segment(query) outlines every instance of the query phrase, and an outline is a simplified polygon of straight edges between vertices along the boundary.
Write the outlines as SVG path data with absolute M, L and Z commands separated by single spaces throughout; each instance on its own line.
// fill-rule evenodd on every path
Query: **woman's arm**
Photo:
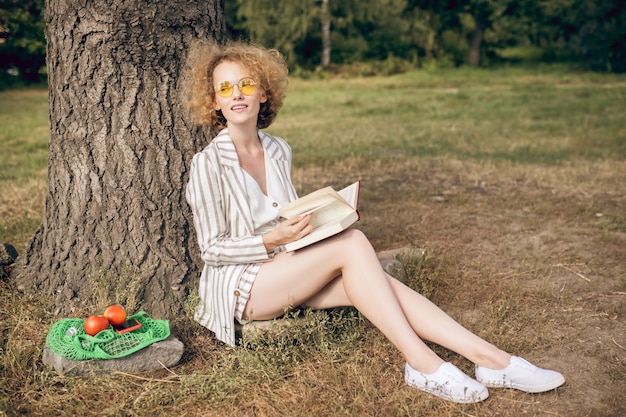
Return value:
M 209 265 L 218 266 L 230 264 L 250 263 L 261 262 L 269 260 L 273 254 L 268 253 L 261 235 L 248 235 L 236 236 L 236 231 L 243 229 L 241 218 L 229 218 L 233 215 L 234 208 L 226 206 L 219 172 L 216 168 L 218 161 L 211 162 L 207 153 L 203 152 L 195 155 L 191 163 L 190 176 L 186 192 L 186 198 L 192 209 L 194 225 L 203 261 Z

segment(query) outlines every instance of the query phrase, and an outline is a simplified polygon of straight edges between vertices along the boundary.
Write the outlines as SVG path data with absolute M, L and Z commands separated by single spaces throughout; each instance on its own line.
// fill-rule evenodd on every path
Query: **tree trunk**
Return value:
M 321 63 L 322 67 L 328 67 L 330 64 L 331 42 L 330 39 L 330 14 L 328 8 L 328 0 L 322 0 L 322 58 Z
M 110 303 L 121 303 L 134 312 L 141 308 L 156 317 L 172 318 L 181 313 L 189 290 L 195 287 L 201 266 L 190 213 L 184 195 L 190 158 L 208 142 L 208 138 L 188 122 L 181 93 L 181 74 L 189 44 L 195 38 L 213 38 L 222 42 L 225 32 L 223 0 L 192 2 L 184 0 L 156 1 L 46 0 L 47 66 L 49 77 L 50 128 L 48 186 L 44 220 L 29 245 L 18 273 L 21 288 L 36 288 L 54 294 L 58 314 L 97 311 Z
M 481 47 L 485 29 L 484 24 L 481 19 L 476 19 L 475 17 L 476 25 L 470 44 L 469 54 L 468 58 L 468 62 L 470 66 L 479 66 L 480 62 L 481 51 Z

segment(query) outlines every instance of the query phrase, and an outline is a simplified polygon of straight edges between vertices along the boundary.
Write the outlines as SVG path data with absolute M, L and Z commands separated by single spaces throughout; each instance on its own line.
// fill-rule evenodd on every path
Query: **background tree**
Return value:
M 365 4 L 352 0 L 354 4 L 343 3 L 344 7 L 349 7 L 352 11 L 346 10 L 341 11 L 347 15 L 352 12 L 353 17 L 351 23 L 358 31 L 367 44 L 367 49 L 363 50 L 360 60 L 372 60 L 376 59 L 383 60 L 391 56 L 403 57 L 407 56 L 407 49 L 412 47 L 408 41 L 407 36 L 411 22 L 404 18 L 403 13 L 407 5 L 407 0 L 382 0 Z
M 44 25 L 42 13 L 45 0 L 0 0 L 0 88 L 10 86 L 10 79 L 26 81 L 30 83 L 39 82 L 46 77 L 43 71 L 45 67 L 45 48 Z
M 225 7 L 227 29 L 231 36 L 247 38 L 269 47 L 277 48 L 286 56 L 291 70 L 302 75 L 322 67 L 339 68 L 343 65 L 365 62 L 367 67 L 382 69 L 388 74 L 389 65 L 399 63 L 398 70 L 421 66 L 424 59 L 446 65 L 486 65 L 510 58 L 501 52 L 515 48 L 528 51 L 526 58 L 547 62 L 565 61 L 596 70 L 626 72 L 626 26 L 626 0 L 449 0 L 443 1 L 421 0 L 346 0 L 339 1 L 319 0 L 223 0 Z M 42 9 L 44 0 L 0 0 L 0 72 L 26 74 L 34 80 L 42 75 L 44 51 Z
M 438 36 L 443 44 L 442 49 L 446 50 L 454 56 L 457 64 L 465 62 L 472 66 L 479 66 L 483 54 L 483 44 L 486 31 L 492 28 L 494 24 L 504 16 L 509 15 L 515 8 L 516 2 L 509 0 L 452 0 L 442 1 L 420 0 L 409 0 L 409 8 L 417 8 L 430 11 L 438 17 Z M 468 54 L 463 59 L 459 59 L 458 50 L 465 52 Z M 465 44 L 467 48 L 460 48 L 459 43 Z M 462 39 L 467 35 L 467 39 Z
M 581 0 L 560 0 L 553 3 L 541 2 L 542 16 L 548 16 L 541 29 L 551 30 L 553 49 L 564 49 L 572 53 L 590 69 L 603 71 L 626 72 L 626 0 L 605 0 L 601 1 Z
M 227 20 L 229 29 L 235 37 L 242 36 L 262 45 L 278 49 L 286 58 L 288 63 L 298 62 L 296 48 L 311 30 L 312 25 L 319 21 L 321 10 L 320 6 L 316 0 L 286 1 L 264 0 L 231 0 L 226 3 Z
M 184 193 L 190 157 L 207 143 L 207 137 L 188 123 L 181 94 L 182 72 L 188 47 L 193 38 L 209 36 L 222 41 L 225 32 L 222 0 L 189 3 L 185 0 L 153 1 L 49 0 L 46 4 L 47 65 L 49 76 L 50 128 L 48 185 L 44 219 L 21 260 L 18 279 L 23 287 L 35 287 L 55 294 L 58 312 L 68 313 L 75 308 L 101 308 L 103 303 L 120 302 L 131 309 L 144 308 L 156 317 L 173 317 L 181 313 L 189 289 L 195 287 L 194 279 L 199 273 L 199 256 L 194 252 L 197 245 Z
M 322 38 L 322 54 L 321 63 L 322 67 L 326 67 L 330 65 L 331 61 L 330 57 L 331 51 L 331 17 L 328 4 L 328 0 L 321 0 L 321 20 L 322 32 L 321 30 Z

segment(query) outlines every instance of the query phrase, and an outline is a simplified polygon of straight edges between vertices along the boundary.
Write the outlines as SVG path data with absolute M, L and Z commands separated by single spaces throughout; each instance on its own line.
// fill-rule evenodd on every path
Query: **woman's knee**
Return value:
M 334 260 L 341 270 L 345 265 L 354 261 L 361 261 L 376 255 L 371 244 L 363 232 L 356 229 L 349 229 L 327 240 L 320 243 L 320 254 L 323 254 L 326 265 L 334 265 Z
M 357 229 L 347 229 L 343 234 L 346 239 L 349 240 L 352 246 L 356 245 L 360 247 L 366 247 L 371 248 L 371 244 L 366 235 L 361 231 Z

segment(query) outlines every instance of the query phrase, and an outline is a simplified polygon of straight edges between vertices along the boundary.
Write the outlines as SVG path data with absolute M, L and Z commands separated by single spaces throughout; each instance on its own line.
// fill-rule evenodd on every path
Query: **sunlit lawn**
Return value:
M 47 91 L 40 89 L 22 90 L 0 92 L 0 242 L 11 243 L 21 249 L 41 221 L 45 191 L 48 155 L 47 150 L 49 133 L 48 124 L 48 116 Z
M 464 407 L 445 403 L 406 387 L 402 380 L 402 357 L 371 325 L 352 309 L 308 315 L 284 334 L 247 339 L 239 349 L 227 349 L 188 317 L 172 320 L 173 333 L 185 342 L 186 350 L 181 366 L 145 375 L 60 376 L 40 363 L 46 332 L 55 319 L 46 294 L 20 294 L 10 282 L 0 288 L 0 415 L 54 415 L 133 416 L 156 415 L 224 416 L 306 415 L 449 416 L 589 415 L 608 416 L 624 409 L 618 394 L 626 376 L 615 360 L 622 335 L 620 302 L 626 283 L 622 282 L 626 221 L 624 187 L 626 176 L 626 76 L 575 72 L 556 67 L 539 67 L 534 69 L 458 70 L 418 71 L 390 77 L 312 80 L 292 79 L 284 109 L 269 132 L 287 138 L 294 151 L 294 184 L 303 193 L 327 184 L 340 186 L 362 178 L 362 220 L 357 224 L 372 240 L 376 250 L 419 246 L 428 250 L 427 258 L 402 258 L 409 283 L 448 309 L 476 332 L 507 349 L 528 353 L 564 367 L 591 360 L 603 364 L 596 377 L 607 396 L 586 401 L 587 384 L 574 381 L 558 392 L 537 397 L 501 391 L 484 404 Z M 42 219 L 46 186 L 47 142 L 47 94 L 45 90 L 0 91 L 0 241 L 14 244 L 21 253 Z M 440 348 L 438 352 L 471 373 L 470 365 Z M 577 344 L 608 337 L 603 345 Z

